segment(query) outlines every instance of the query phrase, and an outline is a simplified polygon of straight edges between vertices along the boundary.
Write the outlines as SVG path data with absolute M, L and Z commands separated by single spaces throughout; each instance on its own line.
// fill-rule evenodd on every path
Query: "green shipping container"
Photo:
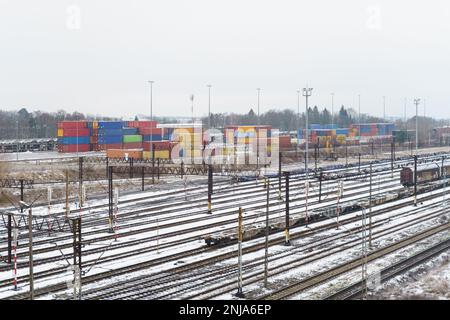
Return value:
M 124 135 L 123 138 L 123 143 L 129 143 L 142 142 L 142 136 L 140 135 Z

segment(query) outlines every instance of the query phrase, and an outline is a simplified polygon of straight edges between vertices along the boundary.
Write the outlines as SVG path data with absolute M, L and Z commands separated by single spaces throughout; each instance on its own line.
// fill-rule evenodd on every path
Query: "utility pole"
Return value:
M 300 139 L 299 135 L 300 125 L 300 90 L 297 90 L 297 146 L 296 150 L 297 152 L 297 156 L 298 156 L 300 149 Z
M 69 171 L 67 168 L 65 171 L 65 203 L 66 201 L 65 210 L 65 218 L 67 221 L 70 212 L 69 201 Z
M 418 138 L 419 134 L 418 129 L 418 106 L 420 102 L 420 99 L 414 99 L 414 103 L 416 106 L 416 156 L 418 153 Z
M 319 176 L 319 203 L 321 203 L 322 188 L 323 172 L 321 168 Z
M 305 115 L 306 121 L 306 149 L 305 162 L 306 176 L 307 180 L 309 176 L 308 164 L 308 160 L 309 154 L 308 155 L 309 149 L 309 134 L 308 125 L 309 127 L 308 118 L 308 107 L 309 109 L 308 103 L 308 99 L 312 94 L 312 92 L 313 88 L 309 88 L 307 85 L 306 88 L 303 88 L 303 96 L 305 96 L 306 100 L 306 111 Z
M 339 229 L 339 222 L 340 206 L 339 208 L 340 201 L 343 195 L 343 189 L 344 189 L 343 185 L 343 181 L 339 179 L 338 184 L 337 201 L 337 205 L 336 209 L 337 215 L 337 228 L 335 229 Z
M 362 211 L 362 263 L 362 290 L 364 299 L 367 295 L 367 253 L 366 232 L 366 210 L 363 206 Z
M 32 224 L 32 210 L 31 206 L 29 206 L 28 211 L 28 226 L 29 240 L 28 238 L 29 244 L 29 271 L 30 291 L 30 300 L 34 300 L 34 283 L 33 262 L 33 245 Z
M 361 147 L 362 149 L 361 142 L 361 114 L 360 110 L 361 106 L 361 96 L 362 95 L 358 94 L 358 114 L 359 130 L 359 134 L 358 132 L 359 138 L 359 153 L 361 153 Z
M 211 164 L 209 164 L 208 167 L 208 214 L 212 214 L 212 201 L 213 185 L 213 169 Z
M 282 181 L 282 154 L 280 150 L 279 153 L 279 160 L 278 177 L 278 186 L 279 200 L 283 199 L 282 198 L 281 195 L 282 185 L 281 187 Z
M 235 297 L 244 298 L 245 296 L 242 289 L 243 285 L 242 274 L 242 251 L 243 231 L 242 225 L 243 221 L 242 213 L 242 209 L 243 208 L 239 207 L 238 224 L 238 267 L 239 271 L 238 282 L 238 289 Z
M 270 179 L 266 178 L 265 177 L 266 183 L 266 218 L 265 239 L 265 250 L 264 271 L 264 287 L 268 289 L 268 248 L 269 228 L 269 204 L 270 184 Z
M 284 172 L 286 182 L 285 191 L 285 212 L 286 216 L 285 221 L 285 245 L 288 246 L 290 245 L 290 240 L 289 229 L 290 225 L 289 208 L 289 184 L 290 172 L 286 171 L 287 172 Z
M 414 206 L 417 206 L 417 155 L 418 154 L 414 155 Z
M 308 218 L 309 220 L 308 211 L 308 206 L 309 190 L 309 181 L 305 181 L 305 193 L 306 197 L 305 212 L 305 216 L 306 228 L 308 225 Z
M 81 220 L 80 217 L 72 219 L 73 244 L 73 263 L 74 277 L 73 292 L 73 296 L 74 300 L 76 299 L 81 300 L 82 293 L 81 292 L 82 263 L 81 258 L 82 253 L 81 234 Z M 78 286 L 78 292 L 76 291 Z
M 109 232 L 112 233 L 114 232 L 113 227 L 113 169 L 114 167 L 110 166 L 112 167 L 109 167 L 108 184 L 108 188 L 109 207 Z
M 370 164 L 369 183 L 369 247 L 371 250 L 372 246 L 372 163 Z
M 83 162 L 84 158 L 83 157 L 79 157 L 79 202 L 80 210 L 83 206 L 83 185 Z

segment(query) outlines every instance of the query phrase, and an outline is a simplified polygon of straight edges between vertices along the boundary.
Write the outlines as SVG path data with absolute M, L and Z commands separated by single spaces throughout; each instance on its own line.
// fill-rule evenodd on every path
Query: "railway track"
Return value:
M 290 285 L 266 295 L 259 297 L 260 300 L 279 300 L 288 298 L 302 291 L 330 280 L 338 276 L 361 266 L 363 262 L 361 258 L 357 258 L 350 261 L 313 276 Z M 372 252 L 367 255 L 367 262 L 370 262 L 402 248 L 404 248 L 419 241 L 441 232 L 446 231 L 450 228 L 450 222 L 433 227 L 425 231 L 402 240 L 398 242 Z
M 247 194 L 248 195 L 253 195 L 255 194 L 255 190 L 251 190 L 250 188 L 252 187 L 253 181 L 252 183 L 248 183 L 249 187 L 249 190 Z M 131 251 L 130 253 L 124 254 L 119 255 L 114 257 L 115 258 L 130 256 L 132 255 Z M 93 231 L 88 231 L 93 235 L 98 233 L 102 231 L 96 230 L 91 230 Z M 140 224 L 130 224 L 126 227 L 130 227 L 129 228 L 138 226 Z M 300 204 L 299 206 L 294 206 L 290 208 L 294 209 L 301 209 L 302 207 Z M 143 241 L 153 241 L 156 239 L 152 238 L 145 238 L 147 239 L 143 239 Z M 249 206 L 251 205 L 255 206 L 255 205 L 258 201 L 261 202 L 261 200 L 256 201 L 255 199 L 255 203 L 253 203 L 249 202 Z M 241 192 L 238 193 L 246 192 L 244 191 L 247 187 L 242 186 Z M 45 244 L 49 240 L 45 239 L 43 239 L 41 244 Z M 121 244 L 121 246 L 128 246 L 133 244 L 131 243 L 127 243 L 125 244 Z M 173 257 L 171 258 L 177 259 L 181 256 L 179 255 L 173 255 Z M 131 217 L 137 213 L 135 212 L 130 212 L 129 215 Z M 224 195 L 224 204 L 228 201 L 226 197 L 228 196 Z M 48 275 L 51 274 L 55 275 L 58 273 L 53 272 L 52 274 L 50 271 L 46 274 Z M 151 246 L 150 250 L 144 252 L 149 252 L 150 252 L 156 248 L 152 247 Z M 148 229 L 142 232 L 154 231 L 154 229 Z M 301 187 L 301 178 L 299 178 L 298 182 Z M 149 223 L 149 221 L 142 221 L 142 224 Z M 291 199 L 292 202 L 299 200 L 294 198 L 295 199 Z M 145 206 L 149 204 L 148 203 L 144 203 L 141 205 Z M 265 194 L 265 190 L 261 190 L 261 193 Z M 198 189 L 200 194 L 201 193 L 201 187 Z M 261 208 L 265 208 L 265 205 L 261 205 Z M 109 239 L 111 239 L 115 236 L 111 235 Z M 106 238 L 102 238 L 104 239 L 98 240 L 101 241 L 106 240 Z M 71 246 L 71 244 L 67 244 L 67 248 Z M 99 248 L 96 250 L 101 250 L 105 248 Z M 279 203 L 274 206 L 278 206 L 281 204 Z M 204 201 L 203 199 L 199 199 L 199 201 Z M 23 278 L 22 281 L 26 280 L 26 278 Z M 291 183 L 291 186 L 293 182 L 294 184 L 294 179 Z M 220 200 L 216 202 L 220 204 Z M 176 245 L 175 241 L 172 245 Z M 125 237 L 129 234 L 124 234 Z M 175 191 L 172 193 L 174 194 L 177 192 Z M 253 208 L 252 208 L 252 210 L 258 210 Z M 148 212 L 148 209 L 141 209 L 143 210 L 147 210 Z M 159 262 L 162 264 L 163 260 Z M 193 237 L 189 240 L 192 241 Z M 182 243 L 183 242 L 178 242 L 178 244 Z M 386 173 L 387 176 L 390 173 Z M 220 208 L 221 211 L 224 208 Z M 89 227 L 89 224 L 85 225 Z M 69 237 L 65 238 L 69 240 Z M 167 244 L 167 247 L 169 247 L 169 244 Z M 113 259 L 113 256 L 109 258 Z M 141 253 L 145 251 L 143 251 L 139 252 Z M 134 200 L 129 200 L 132 201 L 136 201 Z M 330 182 L 331 184 L 334 182 Z M 123 218 L 125 219 L 125 215 Z M 136 232 L 138 231 L 134 231 L 132 232 Z M 60 240 L 59 238 L 56 240 Z M 47 251 L 43 251 L 41 252 L 45 252 Z M 230 214 L 232 211 L 231 209 Z M 283 211 L 282 209 L 280 212 Z M 166 214 L 167 212 L 163 213 Z M 148 215 L 151 216 L 151 214 Z M 94 253 L 94 251 L 91 252 Z M 89 266 L 88 263 L 87 266 Z M 299 199 L 301 198 L 300 196 Z M 310 205 L 312 204 L 311 202 Z M 178 209 L 173 209 L 176 210 Z M 138 217 L 141 218 L 143 217 Z M 95 251 L 98 252 L 100 251 Z
M 421 264 L 446 251 L 450 248 L 450 238 L 411 256 L 381 270 L 380 275 L 380 283 L 383 283 Z M 325 297 L 322 299 L 329 300 L 348 300 L 360 298 L 364 294 L 363 281 L 357 282 Z
M 186 266 L 158 274 L 148 275 L 131 279 L 103 288 L 96 288 L 84 293 L 84 297 L 90 299 L 141 299 L 145 298 L 158 299 L 172 299 L 176 298 L 189 299 L 200 298 L 205 299 L 214 297 L 214 295 L 207 296 L 207 292 L 212 293 L 216 288 L 208 289 L 197 295 L 185 296 L 180 296 L 183 292 L 191 290 L 193 282 L 197 291 L 200 287 L 217 283 L 221 294 L 228 286 L 231 292 L 235 287 L 236 266 L 227 264 L 222 268 L 220 264 L 224 264 L 224 259 L 235 258 L 236 252 L 233 256 L 225 257 L 221 260 L 218 268 L 207 268 L 211 261 L 205 261 L 200 265 L 196 263 L 191 264 L 188 270 Z M 287 252 L 283 251 L 271 254 L 269 258 L 269 263 L 302 253 L 304 255 L 301 260 L 311 258 L 308 262 L 323 258 L 336 253 L 336 250 L 344 251 L 359 244 L 359 239 L 351 239 L 345 242 L 339 242 L 344 238 L 353 236 L 361 231 L 362 227 L 358 226 L 341 233 L 329 235 L 322 238 L 292 249 Z M 246 274 L 252 273 L 251 277 L 245 277 L 246 285 L 259 281 L 263 273 L 262 268 L 264 257 L 252 259 L 249 263 L 244 264 L 243 269 Z M 392 226 L 373 233 L 373 240 L 385 236 L 391 232 L 410 227 L 436 216 L 435 212 L 414 221 L 409 220 L 403 223 Z M 414 217 L 415 213 L 404 213 L 388 217 L 373 224 L 374 229 L 382 227 L 388 220 L 398 218 L 405 215 Z M 278 274 L 277 267 L 272 267 L 271 275 Z M 307 236 L 294 234 L 293 239 L 305 238 Z M 143 292 L 135 292 L 137 287 L 142 288 Z M 258 248 L 247 253 L 257 252 Z M 327 245 L 332 246 L 321 249 Z M 296 262 L 294 267 L 299 266 Z M 314 254 L 309 253 L 314 250 Z

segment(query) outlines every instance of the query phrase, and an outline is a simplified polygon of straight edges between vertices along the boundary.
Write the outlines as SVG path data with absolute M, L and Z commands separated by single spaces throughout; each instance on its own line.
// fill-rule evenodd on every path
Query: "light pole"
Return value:
M 333 127 L 334 123 L 334 93 L 331 93 L 331 124 Z
M 416 142 L 416 156 L 418 153 L 418 106 L 420 102 L 420 99 L 414 99 L 414 103 L 416 106 L 416 140 L 415 138 Z
M 297 156 L 298 156 L 300 145 L 300 139 L 299 135 L 300 125 L 300 90 L 297 90 Z
M 192 124 L 194 128 L 194 95 L 192 94 L 190 98 L 191 102 L 191 108 L 192 120 Z
M 154 81 L 152 80 L 148 80 L 148 82 L 150 85 L 150 121 L 153 121 L 153 116 L 152 95 L 153 95 L 152 91 L 153 91 L 152 89 Z M 150 129 L 150 154 L 153 155 L 153 151 L 152 134 L 152 124 L 151 122 Z
M 303 88 L 303 96 L 305 96 L 306 100 L 306 151 L 305 162 L 306 176 L 307 180 L 309 177 L 308 162 L 309 150 L 309 141 L 308 122 L 308 99 L 312 94 L 312 92 L 313 88 L 309 88 L 307 84 L 306 88 Z
M 258 120 L 257 122 L 259 126 L 260 124 L 260 92 L 261 88 L 257 88 L 257 94 L 258 92 L 257 96 L 258 100 L 257 98 L 257 110 L 258 116 Z
M 208 129 L 212 128 L 211 127 L 211 89 L 212 85 L 208 84 L 210 85 L 207 85 L 208 89 Z
M 359 134 L 358 132 L 359 140 L 359 153 L 361 153 L 361 121 L 361 114 L 360 110 L 361 102 L 361 96 L 362 95 L 358 94 L 358 114 L 359 130 Z
M 404 117 L 405 127 L 405 131 L 407 131 L 407 98 L 405 98 L 404 101 Z M 406 133 L 407 135 L 407 132 Z
M 386 103 L 386 98 L 387 97 L 383 96 L 383 121 L 386 122 L 386 115 L 385 111 Z
M 19 139 L 19 122 L 20 121 L 16 120 L 17 132 L 17 136 L 16 134 L 17 139 L 16 154 L 16 160 L 19 160 L 19 146 L 20 148 Z

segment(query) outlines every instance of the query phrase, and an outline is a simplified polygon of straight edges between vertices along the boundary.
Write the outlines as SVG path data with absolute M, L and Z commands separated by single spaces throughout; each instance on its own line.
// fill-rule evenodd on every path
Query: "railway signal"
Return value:
M 245 296 L 242 289 L 243 285 L 242 274 L 242 248 L 243 232 L 242 223 L 243 225 L 242 209 L 243 208 L 239 207 L 238 214 L 238 265 L 238 269 L 239 273 L 238 278 L 238 289 L 235 297 L 244 298 Z

